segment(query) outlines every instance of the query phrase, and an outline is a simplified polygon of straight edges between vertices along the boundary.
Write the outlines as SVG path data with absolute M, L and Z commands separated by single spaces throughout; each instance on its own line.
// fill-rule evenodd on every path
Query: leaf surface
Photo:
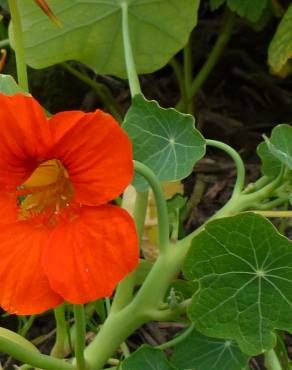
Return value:
M 271 42 L 269 46 L 268 53 L 268 62 L 271 67 L 272 71 L 282 77 L 286 77 L 292 70 L 292 60 L 291 62 L 292 54 L 292 5 L 290 5 L 284 16 L 281 21 Z
M 0 91 L 2 94 L 9 95 L 13 95 L 20 92 L 25 94 L 24 92 L 18 85 L 14 79 L 11 75 L 1 74 L 0 75 Z
M 200 370 L 243 370 L 247 369 L 248 356 L 242 353 L 235 342 L 232 340 L 224 340 L 208 337 L 205 336 L 195 330 L 193 330 L 184 340 L 176 345 L 170 360 L 171 363 L 175 365 L 178 369 L 183 370 L 193 369 Z
M 165 355 L 163 351 L 149 347 L 145 345 L 138 349 L 138 350 L 125 360 L 122 362 L 121 370 L 176 370 L 167 360 Z
M 257 153 L 261 160 L 262 164 L 261 169 L 263 174 L 269 177 L 276 177 L 280 173 L 281 169 L 282 166 L 280 161 L 271 153 L 266 143 L 264 142 L 263 142 L 258 145 L 257 149 Z
M 256 355 L 274 347 L 276 343 L 275 329 L 292 331 L 292 243 L 280 234 L 268 220 L 258 215 L 251 213 L 244 213 L 237 216 L 220 219 L 209 223 L 199 235 L 193 239 L 192 246 L 185 263 L 184 270 L 185 276 L 189 279 L 199 281 L 200 289 L 193 297 L 189 315 L 199 331 L 208 336 L 236 340 L 241 350 L 248 355 Z
M 268 0 L 227 0 L 227 5 L 231 10 L 235 12 L 240 16 L 245 18 L 252 22 L 258 21 L 262 15 L 268 4 Z M 210 6 L 212 10 L 215 10 L 221 6 L 226 0 L 210 0 Z
M 24 34 L 25 51 L 28 64 L 35 68 L 44 68 L 54 64 L 70 60 L 76 60 L 86 64 L 95 70 L 99 74 L 111 74 L 123 78 L 127 76 L 125 68 L 122 38 L 121 5 L 121 0 L 51 0 L 49 3 L 50 7 L 63 26 L 62 28 L 55 27 L 43 12 L 36 5 L 33 1 L 19 1 L 19 5 Z M 197 23 L 197 14 L 200 0 L 124 0 L 128 5 L 130 35 L 137 69 L 138 73 L 149 73 L 161 68 L 187 43 L 190 33 Z
M 292 169 L 292 126 L 288 124 L 282 124 L 275 127 L 272 131 L 271 137 L 270 139 L 266 138 L 265 139 L 268 148 L 271 154 L 290 169 Z
M 183 114 L 172 108 L 168 109 L 161 108 L 156 101 L 149 101 L 140 95 L 137 95 L 134 99 L 131 107 L 126 115 L 123 127 L 131 139 L 133 144 L 133 158 L 149 166 L 161 181 L 173 181 L 185 178 L 192 170 L 195 163 L 205 155 L 205 141 L 201 134 L 194 128 L 194 120 L 191 115 Z M 137 191 L 144 191 L 148 188 L 148 184 L 141 176 L 136 175 L 133 183 Z

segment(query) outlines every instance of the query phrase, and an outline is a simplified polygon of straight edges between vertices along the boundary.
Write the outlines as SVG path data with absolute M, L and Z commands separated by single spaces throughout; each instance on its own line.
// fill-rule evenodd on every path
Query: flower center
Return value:
M 54 224 L 56 221 L 56 217 L 62 209 L 68 207 L 73 197 L 73 186 L 71 182 L 67 171 L 59 160 L 50 160 L 41 164 L 24 183 L 17 188 L 18 197 L 17 197 L 19 212 L 19 220 L 30 220 L 35 218 L 40 215 L 44 217 L 44 221 Z

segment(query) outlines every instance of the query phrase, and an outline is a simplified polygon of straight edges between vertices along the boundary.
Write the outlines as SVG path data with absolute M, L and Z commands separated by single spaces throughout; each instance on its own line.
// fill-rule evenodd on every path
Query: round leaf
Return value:
M 138 350 L 125 360 L 122 362 L 121 370 L 176 370 L 170 364 L 167 360 L 165 355 L 163 351 L 158 349 L 155 349 L 145 345 L 139 348 Z
M 242 353 L 239 349 L 237 344 L 232 340 L 222 340 L 204 336 L 195 330 L 193 330 L 186 338 L 175 346 L 170 362 L 181 370 L 195 369 L 198 370 L 243 370 L 247 369 L 248 356 Z
M 42 68 L 65 61 L 74 59 L 86 64 L 95 70 L 99 74 L 111 74 L 123 78 L 127 76 L 125 68 L 122 35 L 121 8 L 121 0 L 92 0 L 88 1 L 78 0 L 51 0 L 49 4 L 53 12 L 62 24 L 62 28 L 55 27 L 47 16 L 31 1 L 19 1 L 19 5 L 24 34 L 25 51 L 28 64 L 35 68 Z M 128 5 L 130 35 L 137 69 L 138 73 L 149 73 L 161 68 L 185 45 L 192 30 L 196 25 L 199 0 L 154 0 L 150 1 L 140 0 L 124 0 Z
M 261 169 L 263 174 L 269 177 L 275 177 L 280 174 L 281 168 L 282 166 L 280 161 L 272 154 L 268 148 L 267 143 L 263 142 L 258 145 L 257 149 L 257 153 L 260 158 L 262 162 L 262 164 Z
M 292 126 L 288 124 L 284 124 L 276 126 L 273 130 L 272 134 L 270 139 L 266 138 L 265 139 L 268 148 L 271 154 L 277 159 L 284 164 L 290 169 L 292 169 Z
M 139 161 L 150 167 L 161 181 L 173 181 L 185 178 L 190 174 L 195 163 L 205 155 L 205 141 L 201 134 L 194 128 L 194 118 L 190 115 L 183 114 L 173 109 L 165 109 L 160 107 L 156 101 L 148 101 L 139 94 L 134 99 L 131 107 L 126 115 L 123 127 L 131 138 L 133 143 L 133 153 L 134 159 Z M 135 176 L 134 185 L 138 191 L 145 191 L 148 186 L 147 182 L 140 176 Z
M 256 355 L 274 347 L 276 343 L 275 329 L 292 331 L 292 243 L 280 234 L 268 220 L 258 215 L 251 213 L 245 213 L 234 217 L 225 218 L 208 223 L 205 230 L 193 239 L 192 246 L 184 267 L 184 273 L 188 279 L 198 279 L 200 286 L 199 291 L 194 295 L 189 312 L 189 316 L 199 331 L 206 335 L 216 337 L 236 340 L 242 351 L 250 355 Z

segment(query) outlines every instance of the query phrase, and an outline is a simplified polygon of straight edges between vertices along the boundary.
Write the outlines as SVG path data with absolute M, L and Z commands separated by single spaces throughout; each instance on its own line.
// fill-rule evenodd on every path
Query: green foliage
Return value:
M 207 337 L 194 330 L 188 335 L 188 336 L 174 347 L 174 351 L 170 359 L 171 363 L 181 370 L 195 369 L 198 370 L 242 370 L 247 369 L 248 356 L 242 353 L 235 342 L 231 340 L 223 340 Z
M 258 21 L 262 15 L 268 4 L 268 0 L 214 0 L 210 0 L 210 6 L 212 10 L 219 8 L 223 3 L 227 1 L 227 4 L 230 9 L 235 12 L 240 16 L 248 19 L 249 21 L 254 22 Z
M 122 363 L 121 370 L 176 370 L 167 360 L 165 355 L 163 351 L 156 349 L 154 349 L 148 346 L 142 346 L 133 354 Z
M 148 101 L 142 95 L 137 95 L 133 100 L 132 106 L 127 113 L 123 126 L 127 132 L 133 143 L 133 158 L 149 166 L 161 181 L 172 181 L 184 178 L 191 173 L 194 165 L 205 153 L 205 141 L 201 134 L 194 128 L 194 120 L 192 116 L 180 113 L 174 109 L 162 109 L 156 101 Z M 145 191 L 148 186 L 147 182 L 140 176 L 136 176 L 133 183 L 138 191 Z
M 122 78 L 126 77 L 122 40 L 121 7 L 120 2 L 115 0 L 104 1 L 100 0 L 93 0 L 85 2 L 81 0 L 50 0 L 50 7 L 63 25 L 62 29 L 54 26 L 50 20 L 36 5 L 33 1 L 20 1 L 19 4 L 24 32 L 27 63 L 34 68 L 44 68 L 54 64 L 73 59 L 84 63 L 93 68 L 97 74 L 111 74 Z M 161 68 L 186 44 L 191 31 L 196 25 L 199 0 L 154 0 L 149 2 L 142 0 L 127 0 L 129 7 L 129 26 L 136 65 L 138 73 L 149 73 Z
M 181 194 L 175 194 L 171 199 L 167 200 L 167 205 L 168 211 L 169 221 L 171 232 L 171 239 L 174 240 L 181 239 L 185 234 L 183 224 L 183 220 L 185 216 L 186 208 L 187 198 L 182 196 Z
M 199 331 L 206 335 L 220 338 L 233 339 L 237 341 L 242 351 L 250 355 L 256 355 L 274 347 L 276 343 L 275 329 L 292 331 L 292 243 L 280 234 L 269 221 L 258 215 L 251 213 L 245 213 L 239 215 L 210 222 L 200 234 L 194 238 L 191 249 L 185 262 L 184 271 L 186 277 L 193 280 L 197 279 L 200 284 L 200 290 L 195 294 L 189 311 L 189 315 Z
M 292 63 L 291 59 L 292 55 L 292 5 L 290 5 L 288 9 L 280 23 L 274 36 L 269 46 L 268 55 L 268 62 L 273 72 L 283 77 L 287 76 L 292 70 Z
M 261 170 L 263 174 L 269 177 L 276 177 L 280 172 L 282 166 L 280 161 L 271 153 L 266 143 L 264 142 L 263 142 L 258 145 L 257 149 L 257 153 L 260 158 L 262 162 Z
M 272 132 L 271 138 L 269 139 L 265 137 L 266 144 L 271 154 L 290 169 L 292 169 L 292 129 L 291 125 L 286 124 L 282 124 L 275 127 Z
M 0 74 L 0 91 L 2 94 L 9 95 L 13 95 L 20 92 L 23 93 L 25 92 L 18 86 L 18 85 L 12 76 L 3 74 Z

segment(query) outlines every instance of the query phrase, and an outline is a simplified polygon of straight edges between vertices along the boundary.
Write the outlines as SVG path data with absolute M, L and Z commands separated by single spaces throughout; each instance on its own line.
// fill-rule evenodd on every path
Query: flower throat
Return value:
M 42 218 L 42 221 L 54 225 L 56 222 L 56 217 L 61 214 L 63 209 L 69 207 L 71 201 L 73 197 L 73 187 L 67 171 L 59 160 L 50 160 L 41 164 L 24 183 L 17 188 L 17 203 L 19 210 L 18 220 L 30 220 Z

